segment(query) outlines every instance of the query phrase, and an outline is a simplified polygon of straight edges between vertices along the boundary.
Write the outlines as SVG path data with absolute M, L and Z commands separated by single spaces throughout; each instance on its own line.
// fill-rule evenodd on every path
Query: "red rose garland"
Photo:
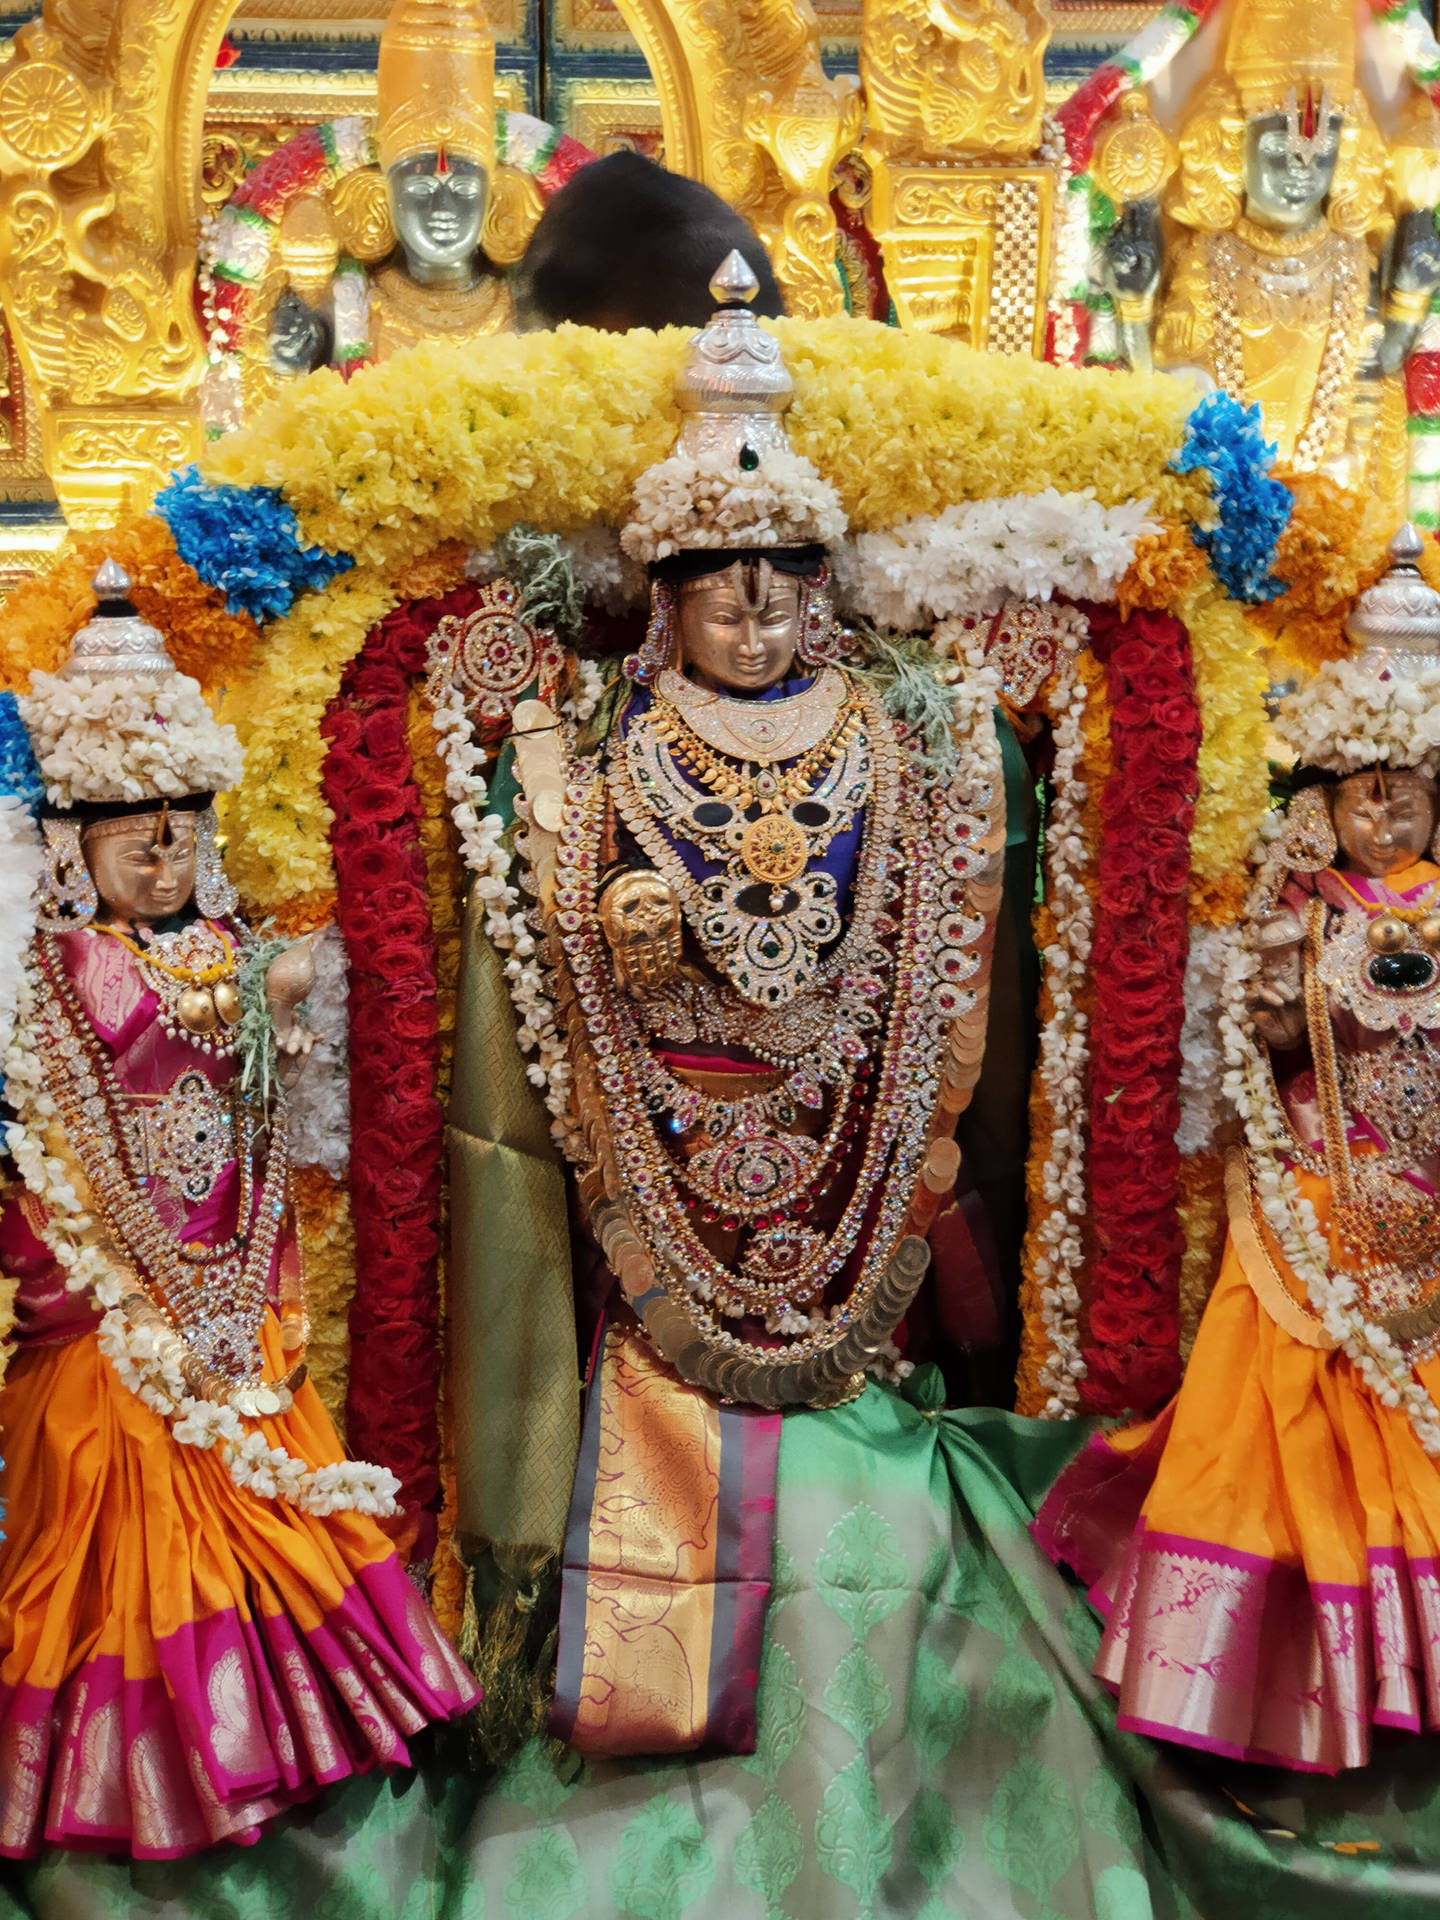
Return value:
M 1179 1048 L 1188 942 L 1189 841 L 1198 789 L 1197 762 L 1201 731 L 1188 634 L 1173 616 L 1138 611 L 1126 620 L 1113 605 L 1088 608 L 1092 651 L 1106 666 L 1110 700 L 1112 769 L 1102 800 L 1102 834 L 1098 860 L 1098 914 L 1092 961 L 1095 999 L 1090 1082 L 1091 1224 L 1095 1245 L 1082 1347 L 1088 1370 L 1080 1395 L 1084 1411 L 1110 1414 L 1153 1409 L 1177 1389 L 1180 1380 L 1178 1285 L 1184 1242 L 1178 1215 Z
M 406 1510 L 421 1521 L 415 1557 L 429 1557 L 440 1498 L 438 1400 L 441 1372 L 438 1268 L 445 1115 L 436 1089 L 442 1053 L 437 1013 L 437 957 L 419 829 L 422 807 L 406 737 L 409 684 L 424 670 L 426 642 L 443 615 L 471 611 L 478 591 L 466 585 L 442 597 L 397 608 L 373 630 L 325 717 L 325 797 L 333 812 L 332 849 L 337 879 L 337 917 L 348 956 L 352 1203 L 356 1242 L 356 1287 L 349 1318 L 351 1348 L 346 1419 L 348 1444 L 357 1455 L 382 1462 L 401 1478 Z

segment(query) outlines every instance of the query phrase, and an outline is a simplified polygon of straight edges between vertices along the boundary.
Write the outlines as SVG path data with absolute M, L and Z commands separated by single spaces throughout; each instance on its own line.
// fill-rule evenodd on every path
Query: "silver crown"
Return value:
M 1424 550 L 1424 538 L 1412 523 L 1405 523 L 1390 544 L 1390 567 L 1378 582 L 1360 595 L 1347 619 L 1345 632 L 1356 648 L 1396 655 L 1396 666 L 1403 671 L 1403 656 L 1417 656 L 1427 665 L 1440 650 L 1440 595 L 1424 581 L 1417 564 Z
M 60 671 L 63 678 L 78 675 L 169 674 L 177 671 L 162 634 L 133 612 L 105 614 L 97 609 L 91 620 L 74 635 L 68 659 Z M 90 583 L 99 601 L 127 600 L 132 582 L 127 573 L 112 559 L 105 559 Z
M 676 451 L 694 455 L 718 453 L 741 471 L 753 468 L 764 451 L 789 448 L 783 417 L 793 398 L 793 382 L 782 360 L 778 341 L 762 329 L 748 306 L 759 290 L 759 282 L 738 248 L 726 256 L 709 285 L 718 310 L 693 341 L 674 388 L 683 422 Z

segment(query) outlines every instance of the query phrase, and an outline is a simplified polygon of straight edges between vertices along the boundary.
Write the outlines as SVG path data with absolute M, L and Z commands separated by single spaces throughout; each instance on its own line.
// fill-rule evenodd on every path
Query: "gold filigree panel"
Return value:
M 554 84 L 550 100 L 558 124 L 595 153 L 603 155 L 626 147 L 662 163 L 665 159 L 663 123 L 658 93 L 650 80 L 587 78 L 566 78 Z
M 952 334 L 983 350 L 1039 355 L 1044 349 L 1045 275 L 1052 239 L 1055 179 L 1049 167 L 876 167 L 869 218 L 882 248 L 888 285 L 902 326 Z

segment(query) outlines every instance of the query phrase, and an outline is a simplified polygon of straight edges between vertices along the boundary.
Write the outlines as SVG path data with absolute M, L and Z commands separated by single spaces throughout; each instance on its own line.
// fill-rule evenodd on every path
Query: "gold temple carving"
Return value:
M 353 72 L 311 87 L 281 75 L 256 76 L 246 125 L 214 118 L 234 79 L 213 69 L 240 0 L 52 0 L 0 52 L 0 296 L 16 365 L 0 467 L 37 445 L 67 521 L 90 528 L 143 504 L 165 473 L 195 456 L 210 424 L 207 341 L 194 289 L 203 222 L 217 219 L 251 168 L 318 121 L 364 128 L 370 157 L 350 160 L 276 227 L 247 318 L 246 369 L 228 404 L 244 413 L 274 388 L 272 320 L 287 293 L 324 308 L 337 260 L 357 267 L 370 289 L 374 355 L 439 332 L 481 333 L 511 322 L 503 270 L 518 260 L 544 204 L 534 177 L 495 159 L 495 110 L 525 107 L 515 73 L 495 72 L 493 34 L 522 32 L 516 7 L 491 6 L 488 30 L 475 0 L 396 0 L 445 43 L 450 78 L 407 87 Z M 1046 0 L 863 0 L 845 16 L 860 75 L 834 73 L 834 7 L 792 0 L 605 0 L 649 62 L 651 120 L 668 165 L 708 183 L 756 225 L 770 252 L 790 311 L 810 317 L 844 313 L 854 294 L 836 256 L 872 242 L 900 325 L 955 335 L 984 350 L 1042 355 L 1056 307 L 1063 157 L 1044 65 L 1053 30 L 1083 11 L 1123 35 L 1156 11 L 1144 0 L 1123 7 L 1057 8 Z M 1440 190 L 1440 129 L 1426 100 L 1380 136 L 1364 100 L 1347 0 L 1239 0 L 1227 17 L 1220 65 L 1172 125 L 1158 126 L 1140 90 L 1121 99 L 1096 130 L 1093 178 L 1117 209 L 1117 239 L 1092 252 L 1092 359 L 1198 369 L 1262 406 L 1285 460 L 1343 466 L 1393 491 L 1405 483 L 1403 379 L 1372 374 L 1389 341 L 1428 315 L 1428 294 L 1393 281 L 1376 305 L 1372 284 L 1407 208 L 1427 209 Z M 384 164 L 414 113 L 446 126 L 438 147 L 488 171 L 479 253 L 491 266 L 455 288 L 421 285 L 407 268 Z M 1245 211 L 1241 161 L 1248 120 L 1283 113 L 1292 81 L 1342 115 L 1335 190 L 1314 233 L 1278 235 Z M 1163 257 L 1149 281 L 1124 249 L 1147 218 Z M 570 4 L 581 27 L 601 19 Z

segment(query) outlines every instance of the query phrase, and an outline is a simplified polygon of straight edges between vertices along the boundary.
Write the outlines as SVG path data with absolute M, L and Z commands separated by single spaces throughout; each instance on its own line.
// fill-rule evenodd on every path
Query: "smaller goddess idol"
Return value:
M 19 704 L 47 791 L 44 874 L 5 1066 L 7 1162 L 0 1197 L 0 1265 L 16 1292 L 15 1353 L 0 1400 L 8 1535 L 0 1555 L 0 1854 L 27 1856 L 44 1841 L 168 1858 L 226 1839 L 250 1842 L 272 1814 L 359 1770 L 407 1762 L 406 1736 L 470 1706 L 478 1691 L 407 1579 L 378 1521 L 392 1512 L 396 1481 L 383 1469 L 347 1460 L 306 1372 L 303 1286 L 288 1205 L 284 1091 L 309 1043 L 296 1014 L 312 975 L 306 949 L 257 940 L 243 926 L 219 857 L 211 795 L 238 777 L 241 750 L 126 599 L 127 577 L 107 562 L 94 581 L 102 602 L 58 675 L 36 673 Z
M 1058 1480 L 1035 1525 L 1042 1545 L 1084 1577 L 1108 1621 L 1095 1672 L 1119 1693 L 1121 1726 L 1245 1760 L 1329 1773 L 1367 1763 L 1373 1726 L 1418 1732 L 1440 1728 L 1440 909 L 1436 772 L 1440 765 L 1440 599 L 1417 574 L 1421 538 L 1408 526 L 1392 543 L 1392 568 L 1355 606 L 1346 627 L 1355 649 L 1285 704 L 1277 728 L 1298 756 L 1297 794 L 1261 862 L 1231 966 L 1223 1020 L 1228 1089 L 1245 1127 L 1227 1173 L 1229 1242 L 1179 1396 L 1154 1422 L 1097 1438 Z

